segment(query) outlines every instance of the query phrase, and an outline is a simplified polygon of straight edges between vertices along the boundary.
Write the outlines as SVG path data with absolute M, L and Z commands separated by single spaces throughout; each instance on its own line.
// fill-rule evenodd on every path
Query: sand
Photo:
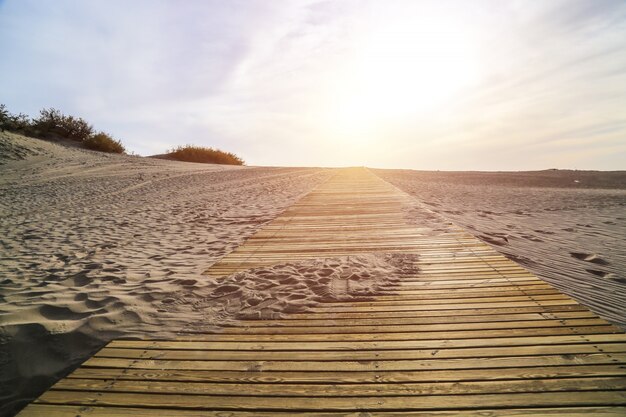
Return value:
M 209 330 L 219 331 L 219 326 L 234 324 L 238 320 L 280 319 L 286 314 L 304 312 L 322 302 L 368 300 L 382 291 L 392 289 L 405 273 L 417 273 L 417 254 L 364 253 L 356 255 L 304 260 L 242 271 L 228 276 L 216 278 L 204 277 L 185 291 L 174 294 L 167 299 L 162 311 L 175 316 L 183 314 L 190 319 L 178 331 L 182 333 L 205 333 Z
M 287 313 L 302 312 L 324 301 L 366 299 L 392 287 L 405 273 L 416 274 L 418 255 L 380 253 L 306 260 L 243 271 L 217 279 L 201 274 L 305 194 L 332 176 L 332 169 L 238 167 L 187 163 L 129 156 L 109 155 L 0 132 L 0 399 L 0 415 L 13 414 L 113 338 L 171 338 L 183 333 L 214 331 L 241 320 L 279 317 Z M 377 174 L 417 198 L 404 208 L 406 219 L 434 236 L 448 228 L 449 218 L 613 322 L 626 324 L 626 285 L 623 273 L 626 260 L 624 244 L 626 191 L 624 174 L 561 172 L 506 174 L 430 173 L 375 170 Z
M 202 282 L 202 272 L 294 202 L 332 174 L 331 170 L 311 168 L 261 168 L 198 164 L 98 153 L 0 132 L 0 197 L 0 415 L 11 413 L 44 390 L 109 340 L 118 337 L 167 337 L 184 327 L 199 309 L 192 303 L 187 304 L 186 294 L 196 293 L 197 303 L 203 302 L 211 291 L 210 282 Z
M 429 172 L 405 170 L 373 170 L 376 174 L 413 196 L 427 208 L 451 220 L 514 261 L 518 262 L 538 276 L 593 310 L 600 316 L 626 329 L 626 198 L 626 172 L 606 172 L 550 170 L 535 172 L 505 173 Z

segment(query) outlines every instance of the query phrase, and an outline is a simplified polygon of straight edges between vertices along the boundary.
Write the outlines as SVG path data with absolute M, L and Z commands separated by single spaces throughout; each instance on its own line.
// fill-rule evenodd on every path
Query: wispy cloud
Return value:
M 380 166 L 434 169 L 533 169 L 555 167 L 626 169 L 626 5 L 623 1 L 597 0 L 476 2 L 454 1 L 190 1 L 59 1 L 11 0 L 0 3 L 0 100 L 12 110 L 35 114 L 42 107 L 53 106 L 84 117 L 120 138 L 134 150 L 144 154 L 157 153 L 182 142 L 217 146 L 238 153 L 252 164 L 311 165 L 366 164 Z M 423 79 L 392 95 L 394 73 L 407 78 L 408 69 Z M 378 65 L 384 73 L 372 89 L 372 67 Z M 349 125 L 342 126 L 341 114 L 359 112 Z M 465 81 L 452 91 L 453 78 L 466 71 Z M 403 101 L 403 109 L 396 104 L 384 100 Z M 391 43 L 373 48 L 382 39 Z

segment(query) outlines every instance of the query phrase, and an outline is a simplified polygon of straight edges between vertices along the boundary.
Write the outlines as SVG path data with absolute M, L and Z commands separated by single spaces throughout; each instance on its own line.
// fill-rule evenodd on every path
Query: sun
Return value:
M 456 24 L 445 17 L 430 16 L 420 18 L 397 18 L 366 32 L 354 46 L 354 52 L 333 85 L 332 104 L 329 108 L 329 118 L 334 130 L 341 135 L 362 138 L 364 133 L 379 130 L 428 116 L 437 112 L 465 88 L 476 81 L 479 70 L 479 61 L 471 37 Z

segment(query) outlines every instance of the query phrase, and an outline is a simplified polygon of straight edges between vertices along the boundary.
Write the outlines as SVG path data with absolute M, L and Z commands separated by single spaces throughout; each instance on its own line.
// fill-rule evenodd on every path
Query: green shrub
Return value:
M 60 123 L 63 116 L 59 110 L 52 108 L 47 109 L 43 108 L 45 109 L 40 110 L 40 114 L 39 118 L 33 120 L 33 127 L 39 134 L 44 136 L 52 133 L 56 133 L 55 130 L 59 129 Z
M 83 118 L 65 115 L 59 110 L 54 108 L 42 109 L 37 119 L 30 119 L 27 115 L 23 114 L 14 115 L 9 112 L 4 104 L 0 104 L 0 131 L 5 130 L 11 131 L 34 137 L 38 137 L 46 139 L 53 139 L 59 137 L 79 142 L 88 149 L 112 153 L 125 153 L 125 149 L 121 142 L 113 138 L 108 134 L 104 132 L 95 133 L 93 127 Z
M 29 133 L 31 128 L 31 122 L 30 118 L 26 115 L 22 113 L 15 115 L 9 112 L 4 104 L 0 104 L 0 131 L 6 130 L 11 131 L 25 133 Z
M 80 117 L 68 116 L 64 115 L 59 110 L 52 108 L 40 110 L 40 117 L 33 121 L 33 128 L 41 135 L 48 135 L 53 134 L 61 137 L 80 142 L 84 141 L 94 135 L 93 127 L 86 121 Z
M 83 141 L 84 146 L 88 149 L 104 152 L 113 153 L 118 153 L 120 154 L 125 153 L 125 148 L 119 140 L 116 140 L 106 133 L 104 132 L 100 132 L 96 134 L 89 137 Z
M 0 104 L 0 131 L 9 130 L 8 127 L 9 118 L 10 114 L 6 107 L 6 105 L 2 104 Z
M 244 165 L 244 161 L 233 153 L 221 151 L 213 148 L 190 145 L 180 146 L 168 152 L 167 154 L 170 158 L 181 161 L 204 163 L 222 164 L 237 165 Z
M 80 117 L 76 118 L 72 116 L 63 116 L 61 127 L 64 132 L 63 136 L 69 139 L 76 141 L 84 141 L 93 136 L 94 136 L 94 129 L 90 124 Z
M 10 125 L 9 129 L 13 131 L 21 132 L 26 133 L 30 133 L 32 124 L 30 119 L 28 115 L 21 113 L 15 115 L 11 115 L 10 120 Z

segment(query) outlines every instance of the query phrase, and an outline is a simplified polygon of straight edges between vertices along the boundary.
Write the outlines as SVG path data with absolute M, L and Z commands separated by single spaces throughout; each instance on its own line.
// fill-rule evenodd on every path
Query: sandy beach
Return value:
M 405 255 L 380 254 L 307 260 L 245 271 L 217 280 L 201 274 L 305 194 L 333 176 L 333 169 L 233 167 L 101 154 L 2 132 L 0 142 L 3 151 L 0 169 L 0 243 L 3 249 L 0 261 L 0 320 L 2 324 L 0 365 L 2 414 L 15 412 L 113 338 L 154 338 L 175 336 L 179 331 L 216 328 L 233 320 L 280 317 L 282 313 L 303 311 L 321 301 L 366 298 L 412 268 L 412 258 Z M 417 171 L 371 170 L 379 176 L 415 197 L 415 203 L 406 206 L 406 217 L 430 234 L 445 229 L 450 219 L 614 323 L 625 326 L 626 280 L 623 274 L 626 258 L 623 245 L 616 245 L 626 231 L 624 174 L 574 174 L 566 172 L 511 174 L 422 173 Z M 356 282 L 350 289 L 338 283 Z
M 402 170 L 373 170 L 376 174 L 413 196 L 429 209 L 448 218 L 497 250 L 588 307 L 602 317 L 626 329 L 626 247 L 623 242 L 626 234 L 626 172 L 600 172 L 555 170 L 513 173 L 447 172 L 433 172 Z
M 200 301 L 211 291 L 210 282 L 202 281 L 201 273 L 295 201 L 331 175 L 331 170 L 298 168 L 248 168 L 188 163 L 97 153 L 1 132 L 2 159 L 0 169 L 0 242 L 3 251 L 0 260 L 0 334 L 1 416 L 22 406 L 112 338 L 123 336 L 139 337 L 172 335 L 189 323 L 200 308 L 190 298 Z
M 0 0 L 0 417 L 162 417 L 517 416 L 619 417 L 626 412 L 626 1 L 350 1 L 145 1 Z

